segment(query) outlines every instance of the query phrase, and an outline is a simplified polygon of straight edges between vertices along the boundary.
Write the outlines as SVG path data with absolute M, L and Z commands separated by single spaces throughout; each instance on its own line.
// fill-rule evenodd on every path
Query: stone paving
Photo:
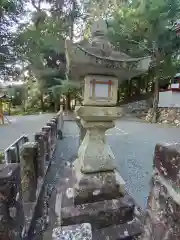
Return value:
M 2 151 L 8 147 L 11 144 L 18 138 L 22 135 L 24 134 L 28 135 L 29 139 L 32 140 L 35 132 L 40 131 L 40 130 L 46 122 L 52 118 L 53 114 L 39 114 L 41 115 L 37 115 L 17 116 L 12 116 L 8 117 L 8 121 L 9 119 L 11 123 L 10 124 L 0 125 L 0 151 Z
M 153 124 L 146 123 L 142 121 L 140 123 L 138 120 L 128 121 L 128 119 L 124 119 L 116 121 L 116 127 L 113 129 L 107 131 L 107 135 L 108 141 L 112 149 L 117 161 L 117 166 L 119 170 L 121 175 L 126 182 L 126 188 L 129 193 L 133 196 L 138 205 L 144 209 L 146 207 L 146 203 L 149 192 L 149 182 L 151 177 L 152 171 L 152 164 L 153 160 L 154 148 L 156 143 L 171 142 L 178 142 L 180 138 L 180 128 L 176 128 L 168 126 Z M 62 159 L 67 160 L 71 162 L 76 158 L 78 147 L 78 143 L 79 133 L 78 128 L 75 122 L 69 121 L 64 123 L 64 132 L 66 137 L 61 141 L 61 145 L 58 149 L 56 157 L 57 159 L 61 157 Z

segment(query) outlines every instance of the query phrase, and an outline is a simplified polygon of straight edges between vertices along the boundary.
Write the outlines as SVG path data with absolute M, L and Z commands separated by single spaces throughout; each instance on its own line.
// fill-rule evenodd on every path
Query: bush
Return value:
M 21 108 L 15 107 L 17 108 L 12 108 L 11 113 L 12 117 L 14 115 L 20 115 L 20 116 L 24 115 L 28 115 L 39 114 L 40 111 L 41 113 L 41 110 L 37 108 L 30 108 L 25 110 L 27 111 L 23 111 L 23 109 Z
M 4 152 L 0 152 L 0 165 L 3 161 L 5 156 L 4 157 Z

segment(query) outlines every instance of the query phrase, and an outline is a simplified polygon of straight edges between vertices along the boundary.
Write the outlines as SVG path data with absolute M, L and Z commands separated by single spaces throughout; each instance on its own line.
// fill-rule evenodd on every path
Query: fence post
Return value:
M 55 120 L 54 118 L 50 121 L 55 124 L 54 129 L 54 139 L 56 145 L 57 135 L 57 123 L 56 118 Z
M 29 141 L 28 136 L 24 135 L 19 138 L 5 150 L 5 162 L 8 163 L 20 163 L 20 148 L 24 143 Z
M 20 168 L 19 164 L 15 163 L 11 164 L 5 165 L 0 165 L 0 220 L 0 239 L 3 240 L 17 240 L 22 239 L 21 234 L 22 236 L 22 232 L 24 225 L 24 215 L 22 201 L 21 179 L 20 176 Z
M 63 110 L 62 109 L 58 112 L 57 117 L 57 127 L 58 137 L 59 139 L 63 139 L 63 130 L 62 132 L 63 128 L 63 122 L 64 124 L 63 119 Z
M 49 161 L 50 159 L 51 147 L 50 142 L 51 144 L 50 135 L 51 127 L 49 126 L 45 126 L 42 128 L 42 132 L 46 133 L 45 134 L 46 149 L 46 161 Z
M 54 149 L 56 142 L 56 123 L 51 120 L 51 121 L 47 123 L 48 124 L 46 125 L 51 127 L 51 147 Z
M 20 137 L 15 144 L 15 146 L 16 148 L 18 161 L 16 162 L 20 163 L 20 148 L 19 143 L 21 138 L 21 142 L 23 139 L 23 143 L 21 144 L 23 144 L 29 141 L 28 137 L 26 136 L 22 136 L 24 137 Z
M 18 163 L 18 160 L 17 151 L 16 147 L 13 146 L 9 148 L 6 152 L 6 156 L 8 163 Z
M 22 180 L 22 184 L 23 198 L 24 202 L 32 202 L 36 200 L 37 179 L 37 168 L 38 170 L 37 163 L 37 144 L 33 142 L 28 142 L 24 144 L 23 145 L 21 152 L 21 164 Z
M 38 166 L 38 170 L 37 168 L 38 173 L 38 177 L 42 177 L 43 179 L 44 175 L 45 159 L 45 134 L 42 132 L 38 132 L 40 133 L 36 133 L 34 139 L 35 137 L 35 142 L 37 142 L 38 152 L 38 164 L 37 162 Z
M 51 119 L 55 121 L 56 125 L 58 124 L 58 116 L 55 116 Z

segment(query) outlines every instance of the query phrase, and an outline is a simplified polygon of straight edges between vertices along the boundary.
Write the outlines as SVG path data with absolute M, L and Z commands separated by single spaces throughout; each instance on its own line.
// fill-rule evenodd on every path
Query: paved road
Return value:
M 129 193 L 134 197 L 136 201 L 143 209 L 146 205 L 147 199 L 149 192 L 149 183 L 151 178 L 154 149 L 156 143 L 171 142 L 176 142 L 180 141 L 180 128 L 177 128 L 159 125 L 140 122 L 124 121 L 116 121 L 116 129 L 110 130 L 109 133 L 113 133 L 120 134 L 119 136 L 117 135 L 108 136 L 108 139 L 117 160 L 117 164 L 122 177 L 123 177 L 126 182 L 126 187 Z
M 52 118 L 53 114 L 41 114 L 43 115 L 38 115 L 20 116 L 16 116 L 8 117 L 8 118 L 11 122 L 11 124 L 5 125 L 0 125 L 0 151 L 2 151 L 6 148 L 12 143 L 19 137 L 23 134 L 24 134 L 28 135 L 30 140 L 33 140 L 34 133 L 40 130 L 46 122 Z
M 121 120 L 117 120 L 115 128 L 107 131 L 108 141 L 115 155 L 117 161 L 117 165 L 121 175 L 126 182 L 126 188 L 130 194 L 134 197 L 137 203 L 143 208 L 145 208 L 149 191 L 149 182 L 151 177 L 152 171 L 152 165 L 154 149 L 156 143 L 161 142 L 175 142 L 180 141 L 180 128 L 177 128 L 153 124 L 149 124 L 144 122 Z M 72 159 L 76 153 L 77 147 L 78 129 L 73 122 L 66 122 L 65 126 L 65 130 L 67 137 L 64 141 L 63 154 L 66 159 Z

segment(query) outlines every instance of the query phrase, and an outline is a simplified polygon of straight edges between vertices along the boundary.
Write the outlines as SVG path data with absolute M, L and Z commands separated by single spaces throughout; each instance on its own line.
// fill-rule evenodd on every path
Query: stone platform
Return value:
M 130 199 L 128 200 L 134 208 L 132 220 L 126 220 L 117 223 L 114 219 L 115 223 L 110 225 L 104 221 L 100 228 L 96 228 L 90 223 L 88 214 L 84 215 L 87 208 L 83 210 L 83 215 L 73 215 L 69 212 L 70 219 L 65 218 L 64 211 L 68 214 L 67 210 L 74 209 L 73 212 L 77 211 L 84 204 L 80 204 L 75 208 L 73 196 L 73 188 L 75 180 L 72 174 L 72 166 L 74 162 L 77 158 L 77 153 L 79 145 L 78 128 L 75 122 L 65 122 L 65 127 L 66 127 L 63 140 L 64 141 L 60 140 L 58 147 L 56 155 L 57 156 L 51 166 L 49 174 L 48 181 L 53 188 L 53 191 L 48 205 L 50 209 L 49 219 L 50 223 L 44 235 L 43 240 L 59 240 L 59 236 L 63 237 L 68 236 L 69 232 L 75 232 L 77 226 L 77 232 L 81 224 L 88 223 L 91 225 L 92 233 L 92 240 L 104 240 L 109 237 L 110 240 L 123 239 L 138 239 L 138 235 L 142 232 L 141 216 L 139 216 L 140 213 L 138 207 L 127 193 L 124 197 L 120 196 L 116 199 L 120 199 L 120 202 L 123 202 L 123 199 Z M 94 211 L 92 217 L 97 216 L 96 224 L 98 220 L 98 211 Z M 99 200 L 95 204 L 99 204 L 102 206 L 103 199 Z M 94 203 L 92 201 L 90 205 L 86 204 L 84 206 L 91 207 Z M 72 136 L 69 129 L 73 127 Z M 77 223 L 74 221 L 75 217 L 79 219 Z M 108 219 L 112 219 L 112 215 L 108 215 Z M 57 197 L 62 193 L 62 199 Z M 114 201 L 110 198 L 107 202 Z
M 78 205 L 74 204 L 74 193 L 73 188 L 75 180 L 72 171 L 72 165 L 63 167 L 65 168 L 60 170 L 63 172 L 63 175 L 59 182 L 58 189 L 55 190 L 62 193 L 60 220 L 61 229 L 56 225 L 52 231 L 53 240 L 68 239 L 64 236 L 69 236 L 69 230 L 72 234 L 72 231 L 77 232 L 73 234 L 77 234 L 79 227 L 86 223 L 89 223 L 91 227 L 92 236 L 92 240 L 105 240 L 107 238 L 113 240 L 118 240 L 125 239 L 123 240 L 136 239 L 142 232 L 142 225 L 138 217 L 134 212 L 138 212 L 137 208 L 132 198 L 127 194 L 124 195 L 115 199 L 107 200 L 96 201 Z M 89 239 L 91 240 L 91 238 L 79 238 L 82 240 Z M 62 237 L 54 237 L 57 235 Z M 71 238 L 75 240 L 77 238 Z

